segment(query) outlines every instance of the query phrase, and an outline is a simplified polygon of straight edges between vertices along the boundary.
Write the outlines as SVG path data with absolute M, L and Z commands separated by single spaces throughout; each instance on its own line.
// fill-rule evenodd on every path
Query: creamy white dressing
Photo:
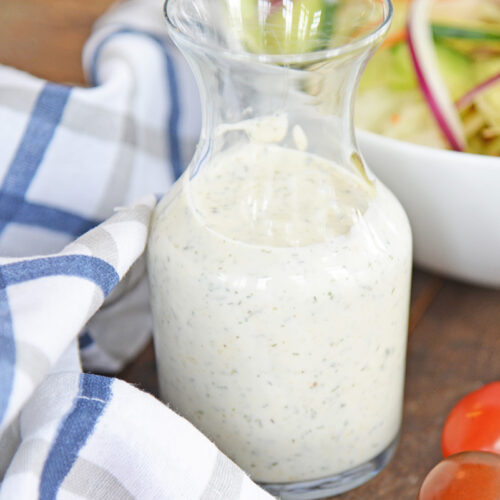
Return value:
M 401 419 L 411 263 L 411 237 L 406 216 L 395 198 L 378 182 L 375 189 L 351 173 L 313 155 L 272 145 L 250 143 L 216 156 L 191 180 L 186 174 L 155 211 L 148 250 L 156 349 L 162 397 L 210 438 L 256 480 L 264 482 L 289 482 L 327 477 L 366 462 L 387 448 L 397 435 Z
M 262 145 L 250 143 L 243 147 L 236 147 L 218 156 L 217 161 L 205 168 L 202 174 L 187 186 L 186 201 L 200 219 L 200 223 L 228 238 L 256 245 L 268 245 L 274 247 L 303 246 L 323 242 L 341 234 L 346 234 L 359 217 L 366 211 L 374 193 L 372 187 L 344 169 L 333 166 L 319 157 L 274 145 Z

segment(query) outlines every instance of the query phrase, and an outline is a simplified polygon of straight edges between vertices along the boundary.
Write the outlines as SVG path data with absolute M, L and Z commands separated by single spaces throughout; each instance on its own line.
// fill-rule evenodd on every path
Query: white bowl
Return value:
M 500 158 L 447 151 L 412 144 L 364 131 L 358 129 L 357 137 L 362 152 L 368 165 L 379 179 L 396 195 L 407 212 L 413 230 L 415 263 L 431 271 L 476 284 L 500 287 Z

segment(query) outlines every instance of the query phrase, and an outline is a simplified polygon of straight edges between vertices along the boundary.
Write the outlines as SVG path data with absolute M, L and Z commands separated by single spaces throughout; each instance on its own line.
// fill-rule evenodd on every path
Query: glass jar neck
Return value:
M 172 36 L 190 63 L 198 82 L 203 110 L 200 143 L 191 168 L 197 171 L 200 165 L 224 150 L 248 143 L 274 144 L 316 155 L 367 177 L 356 144 L 353 125 L 354 97 L 362 70 L 389 27 L 392 11 L 390 0 L 337 0 L 324 3 L 294 0 L 167 0 L 166 12 Z
M 192 167 L 197 169 L 198 163 L 239 143 L 252 142 L 267 144 L 275 144 L 320 156 L 341 166 L 359 169 L 359 156 L 355 139 L 353 123 L 354 98 L 360 75 L 371 54 L 371 49 L 365 49 L 307 64 L 301 63 L 281 65 L 244 60 L 184 46 L 180 41 L 180 47 L 188 59 L 197 79 L 203 108 L 203 117 L 200 143 Z

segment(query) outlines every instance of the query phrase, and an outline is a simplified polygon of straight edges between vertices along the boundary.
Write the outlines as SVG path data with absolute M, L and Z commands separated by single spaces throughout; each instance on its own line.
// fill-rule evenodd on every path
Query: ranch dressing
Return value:
M 256 481 L 276 483 L 309 480 L 346 471 L 377 456 L 397 437 L 401 421 L 411 263 L 411 237 L 406 216 L 393 195 L 376 180 L 374 187 L 348 171 L 312 154 L 251 140 L 212 157 L 191 180 L 187 172 L 158 206 L 154 215 L 148 249 L 148 262 L 154 318 L 155 341 L 162 398 L 210 438 Z M 295 130 L 294 134 L 304 143 L 303 132 Z

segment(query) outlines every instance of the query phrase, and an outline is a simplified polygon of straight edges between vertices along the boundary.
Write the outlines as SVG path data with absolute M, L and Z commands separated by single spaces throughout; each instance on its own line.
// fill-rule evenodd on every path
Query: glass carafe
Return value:
M 170 34 L 190 63 L 198 83 L 203 107 L 201 139 L 191 165 L 155 210 L 148 247 L 148 266 L 151 285 L 155 345 L 162 398 L 216 443 L 219 448 L 273 494 L 292 499 L 318 498 L 348 490 L 371 478 L 388 462 L 395 450 L 401 423 L 411 265 L 411 235 L 406 215 L 396 199 L 367 169 L 356 145 L 352 121 L 355 89 L 362 69 L 388 29 L 392 11 L 390 0 L 167 0 L 166 11 Z

